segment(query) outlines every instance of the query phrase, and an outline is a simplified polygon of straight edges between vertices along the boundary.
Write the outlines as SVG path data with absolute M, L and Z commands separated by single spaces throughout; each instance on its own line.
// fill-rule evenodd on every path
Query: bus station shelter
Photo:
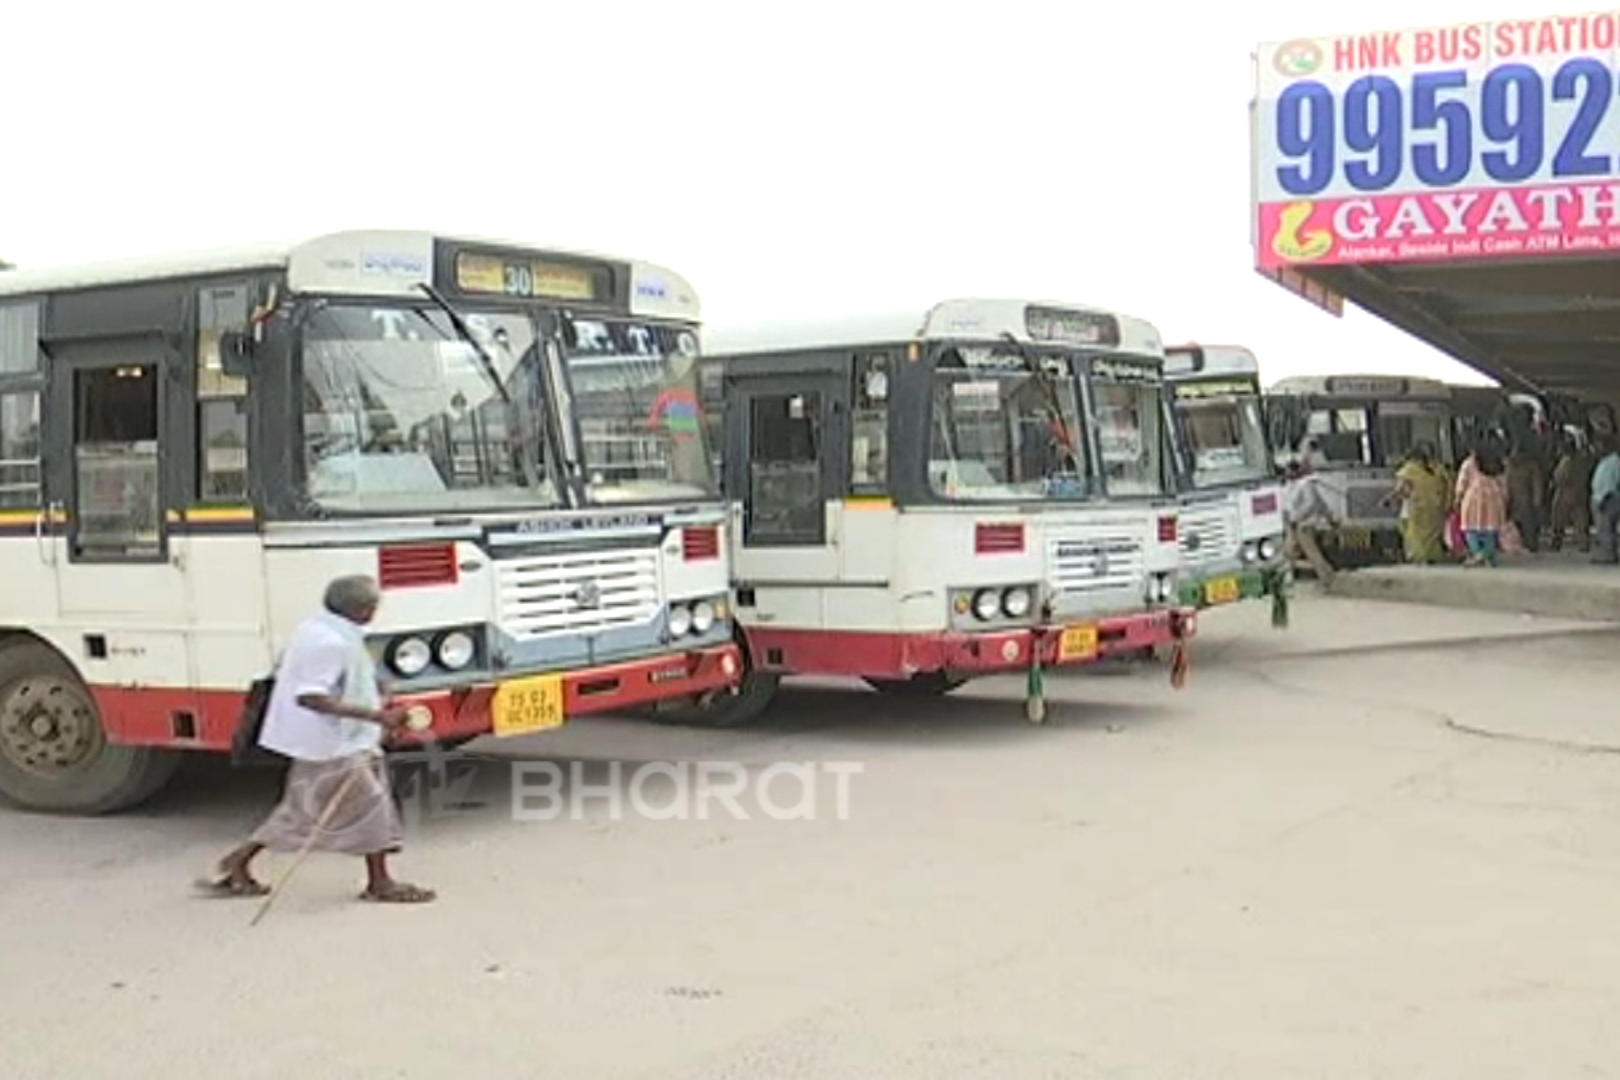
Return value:
M 1257 271 L 1336 315 L 1348 300 L 1514 390 L 1564 393 L 1620 406 L 1620 14 L 1606 12 L 1270 42 L 1258 47 L 1252 112 L 1253 230 Z

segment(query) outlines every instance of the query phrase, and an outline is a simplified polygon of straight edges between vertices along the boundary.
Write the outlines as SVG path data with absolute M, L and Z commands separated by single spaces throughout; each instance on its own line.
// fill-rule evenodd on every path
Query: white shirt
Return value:
M 297 760 L 322 761 L 374 751 L 380 747 L 383 731 L 380 725 L 317 713 L 300 705 L 297 698 L 307 695 L 330 696 L 363 708 L 377 708 L 380 702 L 375 666 L 365 645 L 362 627 L 330 612 L 321 612 L 302 623 L 291 635 L 277 670 L 259 741 L 264 748 Z

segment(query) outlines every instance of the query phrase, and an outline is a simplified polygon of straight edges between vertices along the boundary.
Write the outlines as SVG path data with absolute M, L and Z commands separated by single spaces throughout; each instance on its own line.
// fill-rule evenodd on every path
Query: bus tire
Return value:
M 904 697 L 933 697 L 942 696 L 960 688 L 968 682 L 966 677 L 953 676 L 941 671 L 917 673 L 908 679 L 886 679 L 869 677 L 862 680 L 875 690 L 881 693 Z
M 735 692 L 722 692 L 706 702 L 667 703 L 654 709 L 650 717 L 658 722 L 683 726 L 721 729 L 739 727 L 756 722 L 767 710 L 780 684 L 780 675 L 761 673 L 749 666 Z
M 96 700 L 70 664 L 42 642 L 18 638 L 0 646 L 0 800 L 24 810 L 52 814 L 97 815 L 114 813 L 143 804 L 164 788 L 180 766 L 182 753 L 154 748 L 115 745 L 107 742 Z

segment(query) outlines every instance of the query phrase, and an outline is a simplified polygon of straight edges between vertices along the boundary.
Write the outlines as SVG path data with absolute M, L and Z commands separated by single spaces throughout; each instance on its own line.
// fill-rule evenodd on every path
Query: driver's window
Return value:
M 754 396 L 749 401 L 747 514 L 744 529 L 744 543 L 760 546 L 819 546 L 825 543 L 825 501 L 823 463 L 822 395 L 813 392 Z

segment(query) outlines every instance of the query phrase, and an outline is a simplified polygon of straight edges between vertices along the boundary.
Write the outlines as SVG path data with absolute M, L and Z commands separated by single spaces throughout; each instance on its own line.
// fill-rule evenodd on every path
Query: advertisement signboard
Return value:
M 1256 264 L 1272 277 L 1286 267 L 1596 254 L 1620 249 L 1620 9 L 1600 13 L 1468 24 L 1269 43 L 1258 48 L 1254 133 Z

